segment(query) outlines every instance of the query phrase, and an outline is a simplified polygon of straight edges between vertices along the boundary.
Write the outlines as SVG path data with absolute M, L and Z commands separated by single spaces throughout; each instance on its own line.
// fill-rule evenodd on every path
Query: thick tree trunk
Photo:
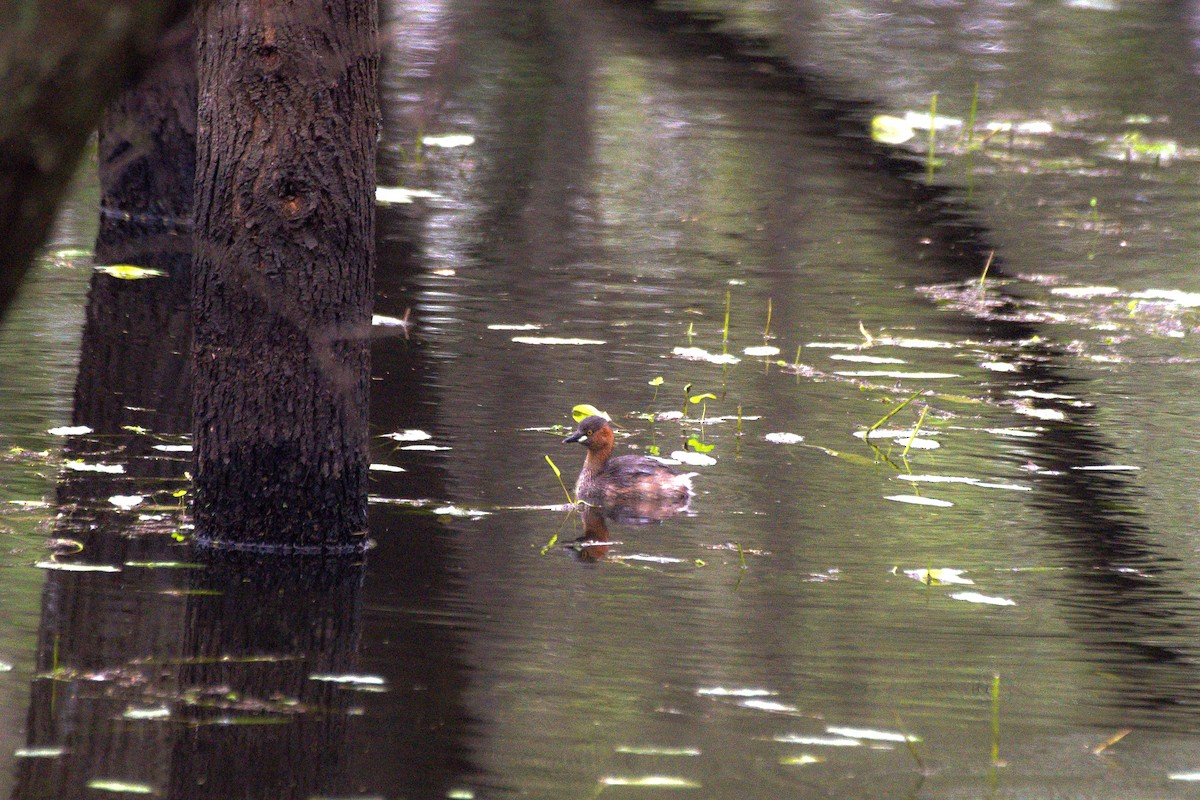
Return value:
M 375 145 L 378 122 L 377 77 L 377 10 L 375 0 L 214 0 L 203 9 L 199 40 L 199 100 L 195 221 L 194 323 L 195 515 L 198 541 L 245 549 L 292 547 L 307 551 L 353 549 L 365 542 L 370 321 L 374 262 Z
M 108 101 L 156 55 L 156 45 L 163 32 L 183 18 L 190 6 L 189 0 L 58 0 L 12 4 L 0 12 L 0 316 L 11 302 L 35 252 L 49 231 L 60 199 L 74 173 L 78 158 Z

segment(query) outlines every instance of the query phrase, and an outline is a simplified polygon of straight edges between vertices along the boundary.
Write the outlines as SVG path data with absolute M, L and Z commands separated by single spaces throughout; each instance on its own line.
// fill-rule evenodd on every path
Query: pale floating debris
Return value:
M 856 739 L 863 739 L 875 741 L 896 742 L 920 742 L 920 738 L 916 736 L 886 731 L 840 726 L 827 726 L 825 732 Z
M 927 475 L 899 474 L 894 479 L 912 482 L 965 484 L 981 488 L 999 489 L 1019 491 L 1031 491 L 1030 487 L 1017 484 L 1007 483 L 985 482 L 980 479 L 961 476 Z
M 940 443 L 932 439 L 920 437 L 915 437 L 907 439 L 903 438 L 894 440 L 897 444 L 902 444 L 915 450 L 930 450 L 937 449 L 941 447 Z
M 999 597 L 985 595 L 977 592 L 959 592 L 948 595 L 952 599 L 973 603 L 1001 606 L 1015 606 L 1016 602 L 1010 599 Z
M 389 327 L 408 327 L 409 323 L 406 319 L 385 315 L 373 314 L 371 322 L 372 326 Z
M 926 112 L 910 111 L 905 111 L 904 121 L 915 130 L 927 131 L 932 128 L 940 131 L 963 126 L 963 119 L 937 115 L 932 116 Z
M 29 509 L 37 509 L 50 507 L 50 502 L 39 500 L 20 500 L 14 499 L 5 501 L 10 504 Z
M 672 349 L 672 355 L 688 360 L 701 361 L 717 364 L 736 364 L 740 362 L 740 358 L 728 353 L 716 354 L 711 353 L 699 347 L 684 347 L 678 346 Z
M 887 438 L 906 442 L 911 438 L 915 437 L 916 429 L 912 428 L 903 429 L 881 428 L 877 428 L 872 430 L 863 430 L 855 431 L 852 435 L 861 439 L 872 438 Z
M 540 330 L 544 327 L 539 324 L 530 323 L 520 324 L 509 324 L 497 323 L 497 324 L 488 324 L 487 329 L 492 330 L 515 331 L 521 331 Z
M 765 345 L 763 346 L 755 346 L 744 348 L 744 354 L 751 357 L 767 357 L 781 354 L 780 349 L 773 346 Z
M 1051 289 L 1051 294 L 1073 298 L 1077 298 L 1084 299 L 1096 297 L 1105 297 L 1118 294 L 1120 290 L 1116 287 L 1104 286 L 1072 286 L 1070 287 L 1055 287 Z
M 1176 305 L 1187 307 L 1193 307 L 1200 306 L 1200 293 L 1186 292 L 1178 290 L 1168 290 L 1151 289 L 1130 294 L 1133 299 L 1160 300 Z
M 422 143 L 427 146 L 437 147 L 447 149 L 472 145 L 476 141 L 474 135 L 464 134 L 445 134 L 443 135 L 430 135 L 422 137 Z
M 876 364 L 902 364 L 907 363 L 905 360 L 892 357 L 885 357 L 855 354 L 850 354 L 834 353 L 829 356 L 829 359 L 853 362 Z
M 109 503 L 123 510 L 130 510 L 141 504 L 146 498 L 141 495 L 115 495 L 108 498 Z
M 97 778 L 87 782 L 86 788 L 117 793 L 140 794 L 152 794 L 156 791 L 148 784 L 112 779 Z
M 1037 391 L 1030 389 L 1028 390 L 1011 390 L 1006 392 L 1012 396 L 1036 399 L 1061 400 L 1076 400 L 1076 396 L 1057 393 Z
M 397 466 L 388 464 L 376 463 L 369 464 L 369 470 L 373 471 L 395 473 L 406 472 L 404 468 Z
M 1064 412 L 1056 409 L 1039 408 L 1023 404 L 1017 404 L 1013 408 L 1016 413 L 1037 419 L 1049 421 L 1060 421 L 1065 420 L 1066 416 Z
M 14 665 L 8 662 L 0 661 L 0 672 L 10 672 L 14 670 Z
M 68 752 L 67 748 L 61 746 L 57 747 L 44 747 L 20 748 L 14 751 L 14 756 L 25 758 L 49 758 L 62 756 Z
M 385 438 L 400 442 L 412 442 L 428 440 L 432 438 L 431 434 L 421 430 L 415 429 L 408 429 L 400 431 L 381 435 L 381 438 Z
M 463 518 L 476 519 L 489 515 L 491 512 L 481 510 L 477 509 L 465 508 L 453 505 L 446 505 L 433 509 L 432 513 L 437 515 Z
M 951 507 L 955 504 L 948 501 L 912 495 L 895 495 L 883 497 L 884 499 L 897 502 L 915 505 L 944 508 L 945 507 Z
M 1193 782 L 1200 781 L 1200 772 L 1181 772 L 1177 773 L 1170 773 L 1167 778 L 1171 780 Z
M 799 709 L 795 706 L 771 700 L 755 699 L 746 699 L 738 704 L 743 707 L 777 713 L 796 713 Z
M 153 446 L 153 449 L 165 452 L 193 452 L 193 445 L 189 444 L 172 445 L 161 444 Z
M 35 567 L 42 569 L 63 571 L 68 572 L 93 572 L 114 573 L 121 572 L 120 568 L 110 565 L 49 561 L 41 561 L 35 563 Z
M 871 127 L 871 140 L 884 144 L 899 145 L 911 139 L 916 135 L 913 126 L 904 119 L 895 116 L 882 114 L 873 117 Z
M 667 789 L 697 789 L 702 788 L 702 784 L 692 780 L 679 777 L 660 775 L 648 775 L 636 777 L 607 776 L 600 779 L 600 783 L 606 786 L 649 787 Z
M 775 432 L 764 435 L 764 439 L 769 442 L 779 444 L 795 444 L 803 441 L 804 437 L 798 434 L 787 432 Z
M 682 411 L 676 411 L 668 411 L 660 412 L 655 415 L 655 418 L 660 421 L 672 421 L 681 419 L 685 416 Z
M 717 463 L 716 459 L 705 454 L 692 451 L 677 450 L 672 452 L 670 457 L 680 463 L 685 464 L 699 466 L 711 466 Z
M 164 276 L 168 273 L 161 270 L 148 268 L 125 264 L 105 265 L 95 267 L 95 271 L 123 280 L 137 280 Z
M 443 277 L 451 277 L 456 275 L 457 273 L 456 269 L 452 268 L 439 268 L 431 271 L 431 274 Z
M 126 471 L 122 464 L 87 463 L 80 460 L 72 460 L 64 463 L 64 467 L 73 471 L 105 473 L 112 474 L 122 474 Z
M 746 415 L 742 416 L 730 415 L 724 415 L 722 416 L 706 416 L 702 418 L 690 420 L 703 425 L 710 425 L 733 421 L 756 421 L 762 418 L 760 415 Z
M 136 708 L 130 707 L 125 710 L 122 715 L 123 719 L 136 720 L 144 720 L 165 719 L 170 717 L 171 713 L 170 709 L 164 706 L 144 708 Z
M 804 347 L 809 348 L 837 349 L 852 350 L 858 350 L 862 348 L 862 343 L 858 342 L 848 342 L 844 343 L 834 342 L 812 342 L 804 344 Z
M 1020 370 L 1019 365 L 1007 362 L 995 361 L 986 361 L 979 364 L 980 368 L 996 372 L 1016 373 Z
M 968 578 L 963 577 L 964 570 L 952 568 L 936 568 L 931 570 L 922 568 L 913 570 L 904 570 L 903 575 L 923 583 L 932 584 L 974 585 L 974 581 Z
M 862 739 L 840 736 L 834 737 L 791 734 L 782 734 L 773 737 L 773 741 L 781 743 L 817 746 L 845 747 L 862 746 Z
M 309 680 L 341 684 L 348 684 L 357 686 L 386 687 L 386 679 L 378 675 L 346 674 L 315 673 L 308 676 Z
M 48 429 L 47 433 L 57 436 L 71 436 L 88 434 L 93 432 L 93 429 L 85 425 L 79 426 L 62 426 Z
M 885 345 L 911 349 L 947 349 L 956 348 L 955 344 L 938 340 L 932 340 L 911 338 L 874 337 L 874 345 Z
M 447 800 L 475 800 L 476 794 L 472 789 L 461 787 L 449 789 L 446 794 Z M 357 798 L 355 800 L 385 800 L 381 796 L 379 797 Z
M 665 556 L 654 556 L 642 554 L 632 554 L 617 556 L 615 560 L 628 561 L 637 561 L 653 563 L 666 564 L 685 563 L 683 559 Z
M 747 281 L 740 279 L 733 278 L 735 279 L 728 279 L 727 284 L 732 286 L 739 285 L 745 285 Z
M 1142 467 L 1134 465 L 1123 465 L 1116 464 L 1112 465 L 1095 465 L 1075 466 L 1071 467 L 1072 470 L 1083 471 L 1112 472 L 1127 472 L 1140 471 Z
M 838 371 L 833 374 L 842 377 L 889 378 L 900 380 L 906 379 L 913 380 L 928 380 L 958 378 L 962 376 L 956 373 L 932 372 L 908 372 L 888 370 L 859 370 L 857 371 Z
M 803 753 L 797 756 L 781 756 L 778 763 L 783 766 L 801 766 L 816 763 L 824 763 L 825 759 L 821 757 Z
M 411 189 L 403 187 L 380 187 L 376 188 L 375 202 L 382 204 L 406 204 L 413 203 L 415 199 L 436 199 L 440 196 L 433 191 L 418 189 Z
M 428 444 L 412 444 L 410 445 L 405 445 L 400 448 L 401 450 L 410 451 L 444 451 L 452 449 L 451 447 Z
M 703 687 L 696 690 L 696 694 L 700 696 L 745 697 L 757 697 L 776 696 L 778 692 L 761 688 L 739 688 L 731 689 L 723 687 Z
M 519 336 L 511 338 L 513 342 L 517 343 L 533 345 L 568 345 L 577 346 L 600 345 L 606 344 L 606 340 L 580 338 L 548 337 Z
M 699 748 L 685 747 L 671 747 L 637 746 L 618 745 L 614 748 L 614 752 L 633 755 L 660 756 L 683 756 L 690 757 L 699 756 L 703 753 Z
M 1040 434 L 1036 431 L 1032 431 L 1023 429 L 1011 428 L 986 428 L 985 431 L 995 435 L 1022 438 L 1035 438 Z

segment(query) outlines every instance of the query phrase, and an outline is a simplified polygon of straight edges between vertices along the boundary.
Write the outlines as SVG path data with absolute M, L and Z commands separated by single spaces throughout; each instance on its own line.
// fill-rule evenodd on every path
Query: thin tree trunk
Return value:
M 354 549 L 365 541 L 370 318 L 374 267 L 375 144 L 378 126 L 376 0 L 214 0 L 203 10 L 199 39 L 199 101 L 195 213 L 196 245 L 193 298 L 194 331 L 195 517 L 199 541 L 240 548 Z

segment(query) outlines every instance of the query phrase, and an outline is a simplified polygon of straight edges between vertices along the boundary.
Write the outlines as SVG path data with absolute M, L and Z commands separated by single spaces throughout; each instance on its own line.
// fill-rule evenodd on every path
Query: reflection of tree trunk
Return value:
M 182 502 L 171 495 L 182 484 L 186 461 L 153 448 L 190 430 L 190 398 L 188 374 L 191 237 L 188 223 L 192 200 L 195 118 L 194 26 L 185 23 L 162 39 L 160 58 L 140 83 L 117 97 L 101 123 L 99 171 L 103 207 L 95 254 L 99 263 L 127 263 L 162 271 L 165 276 L 132 282 L 97 273 L 92 280 L 75 394 L 73 422 L 94 432 L 69 439 L 66 459 L 123 468 L 121 474 L 66 471 L 58 487 L 59 516 L 55 535 L 80 542 L 83 552 L 63 559 L 108 566 L 119 573 L 47 573 L 37 655 L 40 677 L 32 685 L 27 736 L 30 747 L 64 748 L 61 757 L 19 760 L 16 798 L 87 797 L 89 781 L 112 777 L 151 787 L 165 786 L 174 731 L 168 725 L 124 722 L 125 711 L 165 708 L 178 691 L 174 664 L 180 657 L 187 571 L 148 565 L 182 560 L 179 545 L 168 534 L 182 523 Z M 145 494 L 145 505 L 131 512 L 119 510 L 108 497 Z M 138 519 L 145 506 L 178 504 L 179 511 L 146 512 L 149 519 Z
M 184 16 L 191 3 L 181 0 L 160 0 L 148 3 L 131 0 L 60 0 L 16 4 L 22 10 L 5 9 L 0 26 L 0 143 L 0 289 L 0 314 L 7 307 L 18 287 L 33 254 L 49 230 L 58 203 L 74 171 L 77 159 L 108 100 L 153 57 L 160 34 Z
M 373 0 L 282 3 L 215 0 L 204 10 L 200 36 L 195 285 L 193 290 L 197 531 L 201 540 L 244 547 L 275 542 L 307 547 L 360 546 L 366 521 L 368 351 L 374 253 L 374 159 L 377 124 L 377 11 Z

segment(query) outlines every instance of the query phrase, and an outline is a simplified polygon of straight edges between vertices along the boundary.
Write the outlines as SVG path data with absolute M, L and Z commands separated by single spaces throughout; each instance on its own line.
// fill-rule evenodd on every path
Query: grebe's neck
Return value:
M 603 468 L 610 456 L 613 448 L 612 443 L 606 443 L 595 449 L 588 449 L 582 471 L 587 474 L 592 475 L 600 472 Z

